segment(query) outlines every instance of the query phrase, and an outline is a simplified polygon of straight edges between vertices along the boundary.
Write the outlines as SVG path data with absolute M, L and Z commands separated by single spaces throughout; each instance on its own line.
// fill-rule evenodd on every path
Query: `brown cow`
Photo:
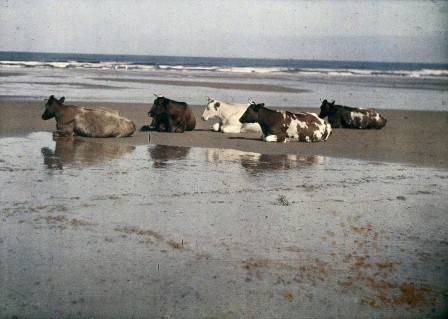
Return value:
M 239 120 L 242 123 L 256 123 L 260 124 L 263 134 L 263 140 L 267 142 L 281 142 L 292 141 L 309 142 L 326 141 L 331 134 L 331 126 L 318 117 L 316 114 L 307 112 L 293 113 L 286 111 L 282 111 L 272 110 L 264 107 L 264 103 L 258 104 L 249 99 L 249 106 L 246 111 Z
M 42 120 L 48 120 L 55 117 L 57 130 L 53 132 L 53 137 L 69 137 L 74 135 L 88 137 L 126 137 L 131 135 L 135 132 L 136 128 L 134 123 L 128 119 L 119 115 L 117 111 L 112 110 L 105 108 L 88 108 L 72 105 L 64 105 L 65 97 L 57 100 L 52 94 L 45 105 L 45 111 L 42 116 Z
M 147 115 L 154 118 L 150 127 L 160 132 L 164 132 L 181 133 L 185 131 L 192 131 L 195 127 L 196 123 L 196 119 L 191 108 L 184 102 L 179 102 L 166 98 L 162 96 L 156 95 L 157 99 L 155 100 L 153 105 Z
M 367 129 L 382 129 L 388 121 L 376 111 L 373 109 L 356 108 L 340 105 L 335 105 L 335 101 L 329 102 L 326 100 L 322 101 L 321 110 L 319 117 L 323 119 L 328 115 L 328 122 L 331 124 L 332 128 L 340 128 Z

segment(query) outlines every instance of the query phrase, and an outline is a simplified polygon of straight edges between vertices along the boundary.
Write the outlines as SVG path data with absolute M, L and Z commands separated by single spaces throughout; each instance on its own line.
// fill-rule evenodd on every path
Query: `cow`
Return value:
M 267 142 L 281 142 L 292 141 L 309 142 L 326 141 L 332 133 L 331 126 L 318 117 L 315 113 L 302 112 L 298 113 L 294 113 L 287 111 L 282 111 L 272 110 L 264 107 L 264 103 L 258 105 L 250 99 L 248 108 L 239 121 L 242 123 L 259 123 L 263 132 L 262 139 Z
M 153 118 L 153 120 L 150 126 L 153 129 L 160 132 L 182 133 L 185 131 L 192 131 L 196 125 L 196 119 L 191 107 L 187 103 L 175 101 L 164 97 L 163 95 L 159 95 L 153 94 L 157 97 L 154 101 L 153 105 L 147 115 Z
M 44 112 L 42 115 L 42 120 L 48 120 L 55 117 L 57 130 L 53 132 L 53 137 L 65 137 L 78 136 L 103 138 L 110 137 L 126 137 L 130 136 L 135 132 L 136 128 L 135 124 L 130 120 L 119 115 L 118 111 L 113 110 L 106 108 L 89 108 L 72 105 L 64 105 L 65 97 L 57 99 L 52 94 L 46 103 Z
M 319 117 L 323 119 L 328 115 L 328 122 L 331 124 L 332 128 L 340 128 L 365 129 L 382 129 L 386 124 L 387 120 L 373 109 L 356 108 L 340 105 L 335 105 L 335 101 L 329 102 L 327 100 L 321 101 L 322 103 Z
M 230 104 L 220 101 L 211 98 L 207 96 L 208 103 L 201 117 L 203 121 L 206 121 L 213 118 L 217 117 L 219 118 L 219 122 L 213 125 L 212 130 L 216 132 L 230 133 L 251 132 L 261 132 L 261 129 L 258 123 L 249 123 L 243 124 L 239 122 L 240 118 L 247 109 L 247 104 Z

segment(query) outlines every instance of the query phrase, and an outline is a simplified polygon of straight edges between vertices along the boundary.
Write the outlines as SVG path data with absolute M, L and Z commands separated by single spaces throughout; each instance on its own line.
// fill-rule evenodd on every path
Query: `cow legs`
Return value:
M 183 133 L 185 130 L 185 126 L 180 126 L 175 128 L 174 128 L 173 132 L 176 133 Z
M 277 142 L 277 135 L 269 135 L 265 137 L 264 140 L 264 141 L 269 142 Z
M 53 131 L 53 137 L 57 138 L 66 137 L 72 137 L 73 135 L 73 131 L 67 130 L 55 130 L 57 131 Z
M 212 126 L 212 130 L 216 132 L 219 132 L 221 128 L 221 123 L 216 123 Z
M 157 125 L 156 130 L 159 132 L 164 132 L 168 131 L 166 129 L 166 127 L 164 123 L 158 123 L 158 127 Z
M 234 125 L 226 125 L 228 126 L 223 126 L 221 127 L 221 131 L 224 133 L 240 133 L 241 129 L 241 124 L 240 126 Z
M 168 130 L 167 131 L 171 133 L 183 133 L 185 130 L 185 125 L 178 125 L 174 126 L 169 126 Z
M 69 137 L 73 136 L 74 131 L 75 127 L 75 122 L 76 121 L 72 120 L 64 123 L 56 123 L 56 128 L 57 130 L 53 132 L 53 137 Z
M 269 135 L 264 138 L 264 141 L 269 142 L 286 142 L 286 134 L 281 133 L 279 134 L 275 134 Z

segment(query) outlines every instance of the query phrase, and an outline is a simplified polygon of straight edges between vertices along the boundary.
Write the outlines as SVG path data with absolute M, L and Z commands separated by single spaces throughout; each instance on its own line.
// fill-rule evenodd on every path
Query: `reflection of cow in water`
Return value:
M 244 157 L 255 161 L 259 158 L 261 154 L 257 153 L 248 152 L 231 149 L 208 148 L 206 151 L 206 162 L 213 163 L 217 164 L 225 162 L 235 162 L 240 163 Z
M 278 170 L 284 170 L 306 168 L 314 164 L 320 164 L 325 161 L 325 157 L 321 156 L 302 156 L 291 154 L 261 154 L 260 157 L 255 160 L 252 158 L 243 157 L 241 161 L 241 165 L 250 173 L 254 174 L 265 171 Z
M 169 163 L 167 162 L 174 160 L 174 161 L 179 160 L 185 159 L 189 155 L 190 147 L 171 146 L 165 145 L 156 145 L 152 146 L 149 146 L 148 149 L 150 156 L 154 163 L 154 167 L 159 168 L 166 167 Z
M 63 139 L 57 138 L 59 139 L 55 139 L 56 143 L 54 151 L 46 147 L 42 148 L 41 151 L 44 157 L 44 163 L 48 168 L 55 169 L 62 169 L 68 165 L 77 166 L 75 165 L 96 164 L 110 160 L 119 158 L 133 151 L 135 147 L 126 145 L 112 144 L 97 142 L 92 142 L 81 138 Z
M 326 158 L 322 156 L 305 156 L 281 154 L 262 154 L 229 149 L 206 149 L 206 160 L 207 162 L 219 164 L 225 162 L 231 162 L 240 163 L 249 173 L 254 174 L 265 171 L 295 169 L 308 167 L 314 164 L 320 164 L 324 162 Z

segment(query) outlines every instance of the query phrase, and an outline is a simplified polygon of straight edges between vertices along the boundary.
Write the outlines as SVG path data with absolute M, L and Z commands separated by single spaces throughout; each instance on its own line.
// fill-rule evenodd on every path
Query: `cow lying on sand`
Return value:
M 156 95 L 156 99 L 148 114 L 153 120 L 150 128 L 160 132 L 166 132 L 181 133 L 185 131 L 192 131 L 196 125 L 196 119 L 191 108 L 184 102 L 179 102 L 166 98 L 161 95 Z
M 252 132 L 261 132 L 261 129 L 258 123 L 249 123 L 243 124 L 239 122 L 240 118 L 247 109 L 247 104 L 230 104 L 213 99 L 207 96 L 208 103 L 203 113 L 202 118 L 203 121 L 206 121 L 215 117 L 219 117 L 219 122 L 213 125 L 212 130 L 218 132 L 229 133 Z
M 242 123 L 259 123 L 263 133 L 263 140 L 269 142 L 281 142 L 292 141 L 309 142 L 326 141 L 331 134 L 331 126 L 327 124 L 314 113 L 302 112 L 296 114 L 286 111 L 278 111 L 265 108 L 263 104 L 257 104 L 249 99 L 249 106 L 246 111 L 239 120 Z
M 74 135 L 88 137 L 126 137 L 131 135 L 135 132 L 136 128 L 134 123 L 128 119 L 119 115 L 117 111 L 105 108 L 88 108 L 72 105 L 64 105 L 65 98 L 56 99 L 52 94 L 45 105 L 45 111 L 42 116 L 43 121 L 55 117 L 57 130 L 53 132 L 53 137 L 69 137 Z
M 322 101 L 321 109 L 319 117 L 323 119 L 328 115 L 328 122 L 331 124 L 332 128 L 338 128 L 371 129 L 371 128 L 380 129 L 386 125 L 387 120 L 373 109 L 354 108 L 340 105 L 335 105 L 335 101 L 329 102 L 326 100 Z

